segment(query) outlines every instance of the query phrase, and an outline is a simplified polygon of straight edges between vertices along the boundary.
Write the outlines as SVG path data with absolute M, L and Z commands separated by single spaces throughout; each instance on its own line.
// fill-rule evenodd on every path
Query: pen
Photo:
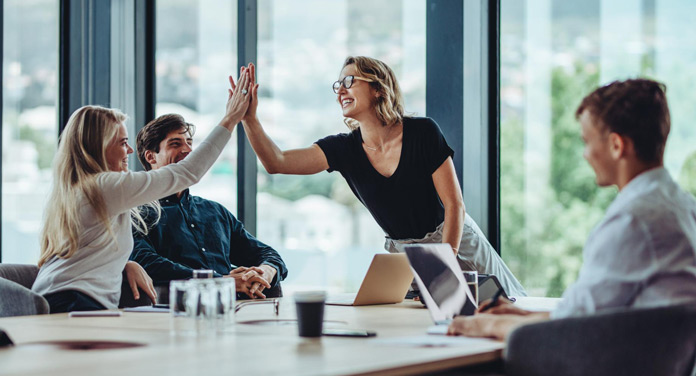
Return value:
M 479 311 L 479 313 L 480 313 L 484 312 L 490 308 L 495 306 L 497 303 L 497 302 L 504 291 L 502 287 L 500 287 L 496 293 L 493 296 L 489 305 L 488 305 Z

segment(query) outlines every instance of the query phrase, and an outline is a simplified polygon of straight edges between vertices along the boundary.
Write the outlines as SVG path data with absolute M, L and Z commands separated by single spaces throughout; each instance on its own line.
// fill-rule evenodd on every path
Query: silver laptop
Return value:
M 440 325 L 449 324 L 455 315 L 472 315 L 477 307 L 471 292 L 464 279 L 451 247 L 447 244 L 412 244 L 403 246 L 419 288 L 421 297 L 428 309 L 435 324 Z
M 414 277 L 405 254 L 375 254 L 357 294 L 342 294 L 338 296 L 331 296 L 327 299 L 326 304 L 331 305 L 343 305 L 354 306 L 399 303 L 403 300 L 407 292 Z

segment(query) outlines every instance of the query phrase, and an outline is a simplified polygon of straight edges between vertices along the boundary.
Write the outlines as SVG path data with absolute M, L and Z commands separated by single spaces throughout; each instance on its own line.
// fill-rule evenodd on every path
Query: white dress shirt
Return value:
M 590 314 L 611 308 L 650 307 L 673 305 L 696 302 L 696 201 L 693 196 L 681 190 L 664 168 L 660 167 L 642 173 L 628 183 L 609 207 L 604 218 L 594 229 L 588 238 L 583 251 L 584 260 L 577 281 L 564 292 L 561 302 L 550 317 L 555 318 Z

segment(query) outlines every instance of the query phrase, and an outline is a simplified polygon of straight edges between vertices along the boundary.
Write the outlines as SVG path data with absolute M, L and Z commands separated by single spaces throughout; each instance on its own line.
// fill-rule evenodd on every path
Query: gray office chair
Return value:
M 49 313 L 49 307 L 47 302 L 42 296 L 31 291 L 32 286 L 38 273 L 38 266 L 29 264 L 0 264 L 0 317 L 41 314 L 45 314 Z M 144 292 L 140 291 L 141 296 L 139 300 L 135 300 L 124 273 L 124 279 L 119 307 L 132 307 L 151 304 L 150 300 Z
M 586 317 L 569 318 L 522 326 L 512 332 L 508 339 L 505 355 L 505 374 L 510 375 L 594 375 L 676 375 L 680 376 L 693 375 L 696 350 L 696 304 L 645 309 L 614 311 Z
M 49 307 L 48 302 L 42 296 L 31 291 L 31 288 L 38 272 L 38 267 L 35 265 L 13 264 L 0 264 L 0 317 L 20 316 L 25 315 L 45 314 L 49 313 Z

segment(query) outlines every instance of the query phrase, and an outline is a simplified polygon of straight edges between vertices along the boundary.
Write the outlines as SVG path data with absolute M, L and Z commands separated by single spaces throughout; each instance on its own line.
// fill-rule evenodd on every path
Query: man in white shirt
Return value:
M 604 218 L 590 234 L 583 251 L 584 262 L 576 282 L 566 290 L 557 309 L 552 312 L 530 312 L 516 307 L 507 301 L 486 309 L 487 303 L 480 305 L 487 312 L 468 317 L 456 317 L 449 328 L 449 334 L 490 337 L 504 339 L 514 328 L 527 323 L 579 315 L 589 315 L 611 308 L 632 308 L 666 306 L 696 302 L 696 202 L 691 195 L 681 190 L 663 166 L 663 155 L 670 128 L 670 117 L 663 85 L 645 78 L 610 83 L 599 88 L 584 98 L 576 112 L 582 128 L 582 136 L 585 143 L 584 156 L 595 172 L 597 184 L 602 187 L 616 185 L 620 192 L 608 209 Z

